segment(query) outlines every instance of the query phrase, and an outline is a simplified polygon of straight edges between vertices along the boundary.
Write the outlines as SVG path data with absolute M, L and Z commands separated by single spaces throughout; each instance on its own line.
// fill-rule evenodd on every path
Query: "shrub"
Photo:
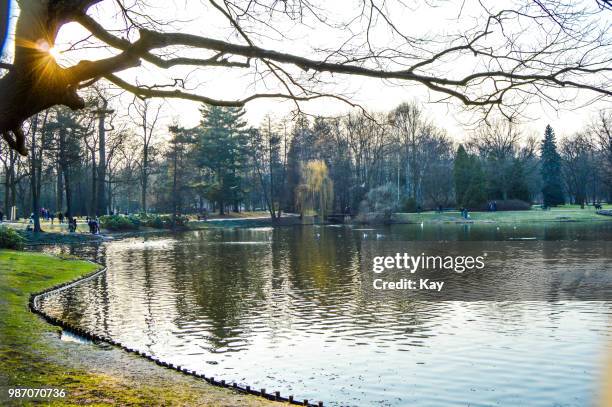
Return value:
M 107 215 L 100 217 L 101 228 L 115 231 L 126 230 L 133 230 L 138 229 L 140 225 L 140 221 L 136 217 L 132 216 L 116 215 Z
M 4 226 L 0 226 L 0 248 L 19 250 L 23 249 L 24 243 L 25 245 L 25 240 L 18 232 L 11 228 Z
M 102 228 L 115 231 L 120 230 L 133 230 L 138 229 L 141 227 L 148 227 L 160 229 L 168 229 L 172 228 L 172 216 L 168 215 L 161 215 L 141 213 L 140 214 L 127 216 L 121 215 L 114 215 L 102 216 L 100 219 Z M 183 215 L 176 215 L 176 226 L 182 227 L 186 225 L 188 221 L 188 217 Z
M 359 212 L 358 221 L 366 223 L 385 223 L 391 220 L 391 215 L 397 210 L 397 206 L 396 202 L 397 198 L 397 190 L 393 184 L 389 183 L 370 190 L 367 194 L 365 199 L 361 202 Z

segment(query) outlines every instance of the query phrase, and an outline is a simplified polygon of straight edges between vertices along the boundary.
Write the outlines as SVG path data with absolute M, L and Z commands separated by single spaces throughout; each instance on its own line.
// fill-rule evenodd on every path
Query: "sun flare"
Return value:
M 48 52 L 56 61 L 60 59 L 62 55 L 61 56 L 61 51 L 60 51 L 55 47 L 51 47 Z

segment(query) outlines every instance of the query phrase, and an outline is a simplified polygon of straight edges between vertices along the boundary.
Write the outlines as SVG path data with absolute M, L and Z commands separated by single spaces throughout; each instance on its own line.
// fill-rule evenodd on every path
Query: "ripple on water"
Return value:
M 612 348 L 611 302 L 595 301 L 424 301 L 403 295 L 376 295 L 363 287 L 370 277 L 360 268 L 361 234 L 339 229 L 341 234 L 320 232 L 320 240 L 313 239 L 313 228 L 252 229 L 248 230 L 215 230 L 181 234 L 172 238 L 150 237 L 104 243 L 102 255 L 109 272 L 43 301 L 45 311 L 186 368 L 231 381 L 337 405 L 527 405 L 534 406 L 594 404 L 603 349 Z M 572 249 L 570 240 L 557 243 L 550 253 L 528 245 L 513 255 L 554 268 L 564 268 L 553 259 L 563 256 L 595 266 L 588 256 Z M 416 227 L 384 230 L 385 236 L 408 239 L 422 233 L 437 239 L 440 231 Z M 490 276 L 488 283 L 512 290 L 511 282 Z M 443 235 L 462 237 L 465 229 L 454 226 Z M 539 230 L 529 227 L 522 236 L 540 235 Z M 478 227 L 473 228 L 478 237 L 487 232 Z M 444 247 L 452 247 L 455 240 L 448 240 Z M 262 242 L 262 234 L 273 238 Z

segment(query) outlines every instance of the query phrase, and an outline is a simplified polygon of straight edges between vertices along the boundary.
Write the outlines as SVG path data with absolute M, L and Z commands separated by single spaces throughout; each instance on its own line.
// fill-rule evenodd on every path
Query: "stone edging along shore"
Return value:
M 209 384 L 234 390 L 241 393 L 263 397 L 269 400 L 289 403 L 295 405 L 315 407 L 323 407 L 323 402 L 312 403 L 305 399 L 300 401 L 296 399 L 291 395 L 287 397 L 281 396 L 280 392 L 269 393 L 264 389 L 257 390 L 247 386 L 242 386 L 235 383 L 229 383 L 224 380 L 217 380 L 213 377 L 204 375 L 177 365 L 160 360 L 152 355 L 127 346 L 104 335 L 82 329 L 60 319 L 49 315 L 42 311 L 39 306 L 40 299 L 67 289 L 85 281 L 92 279 L 106 272 L 107 268 L 103 267 L 92 272 L 70 281 L 53 286 L 37 293 L 30 294 L 28 306 L 31 311 L 44 319 L 48 323 L 59 327 L 73 334 L 87 339 L 93 342 L 104 342 L 116 347 L 120 348 L 130 353 L 134 353 L 147 359 L 155 363 L 160 366 L 178 371 L 186 375 L 192 376 L 206 380 Z

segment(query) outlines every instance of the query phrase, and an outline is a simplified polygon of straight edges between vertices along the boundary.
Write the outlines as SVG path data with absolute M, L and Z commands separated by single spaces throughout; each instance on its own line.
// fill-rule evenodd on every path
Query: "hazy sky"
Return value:
M 326 90 L 348 95 L 351 100 L 373 111 L 389 111 L 403 101 L 419 100 L 439 126 L 446 128 L 453 137 L 462 139 L 466 131 L 465 124 L 474 120 L 474 116 L 464 112 L 460 103 L 428 103 L 441 96 L 427 90 L 423 85 L 410 83 L 392 83 L 375 79 L 342 75 L 328 76 Z M 211 97 L 232 99 L 243 97 L 254 91 L 284 91 L 275 80 L 261 81 L 249 71 L 239 69 L 178 67 L 165 71 L 146 64 L 118 75 L 129 81 L 142 84 L 171 83 L 174 78 L 185 78 L 187 86 L 195 92 Z M 335 29 L 307 16 L 302 25 L 287 19 L 276 20 L 273 31 L 260 24 L 246 27 L 260 34 L 251 36 L 259 46 L 311 57 L 317 55 L 316 49 L 334 48 L 346 42 L 353 45 L 358 53 L 363 45 L 363 36 L 354 36 L 368 23 L 367 19 L 353 20 L 349 30 Z M 419 1 L 404 1 L 405 7 L 388 1 L 388 14 L 399 29 L 407 35 L 429 38 L 435 40 L 459 33 L 472 26 L 483 11 L 476 0 L 440 1 L 430 0 L 429 4 L 441 4 L 441 7 L 430 7 Z M 220 13 L 203 0 L 148 0 L 148 11 L 156 20 L 169 22 L 162 28 L 166 31 L 181 31 L 239 43 L 243 43 Z M 544 103 L 535 104 L 526 109 L 525 126 L 528 132 L 542 133 L 545 125 L 551 122 L 561 136 L 579 130 L 599 109 L 611 106 L 602 102 L 587 107 L 574 110 L 594 95 L 585 93 L 575 93 L 576 101 L 558 111 Z M 320 14 L 331 25 L 351 20 L 361 15 L 360 2 L 353 0 L 318 2 L 323 10 Z M 259 125 L 266 114 L 281 116 L 296 108 L 292 101 L 261 100 L 249 103 L 246 107 L 248 121 L 253 125 Z M 198 103 L 169 99 L 165 109 L 165 122 L 176 118 L 185 126 L 194 126 L 199 120 Z M 121 29 L 122 21 L 117 15 L 116 2 L 107 0 L 91 9 L 89 13 L 108 29 Z M 320 99 L 315 102 L 302 104 L 303 110 L 309 113 L 326 115 L 346 113 L 351 107 L 338 101 Z M 370 39 L 376 46 L 401 49 L 404 41 L 379 20 Z M 76 41 L 87 37 L 87 32 L 76 23 L 63 26 L 55 48 L 63 51 Z M 69 65 L 81 59 L 97 59 L 107 55 L 109 51 L 87 46 L 83 49 L 64 53 L 58 59 L 62 64 Z M 458 76 L 474 70 L 473 61 L 461 60 L 447 66 L 446 74 Z M 489 0 L 483 3 L 511 6 L 512 1 Z M 193 53 L 184 55 L 203 57 L 204 50 Z M 131 40 L 138 35 L 133 32 Z

